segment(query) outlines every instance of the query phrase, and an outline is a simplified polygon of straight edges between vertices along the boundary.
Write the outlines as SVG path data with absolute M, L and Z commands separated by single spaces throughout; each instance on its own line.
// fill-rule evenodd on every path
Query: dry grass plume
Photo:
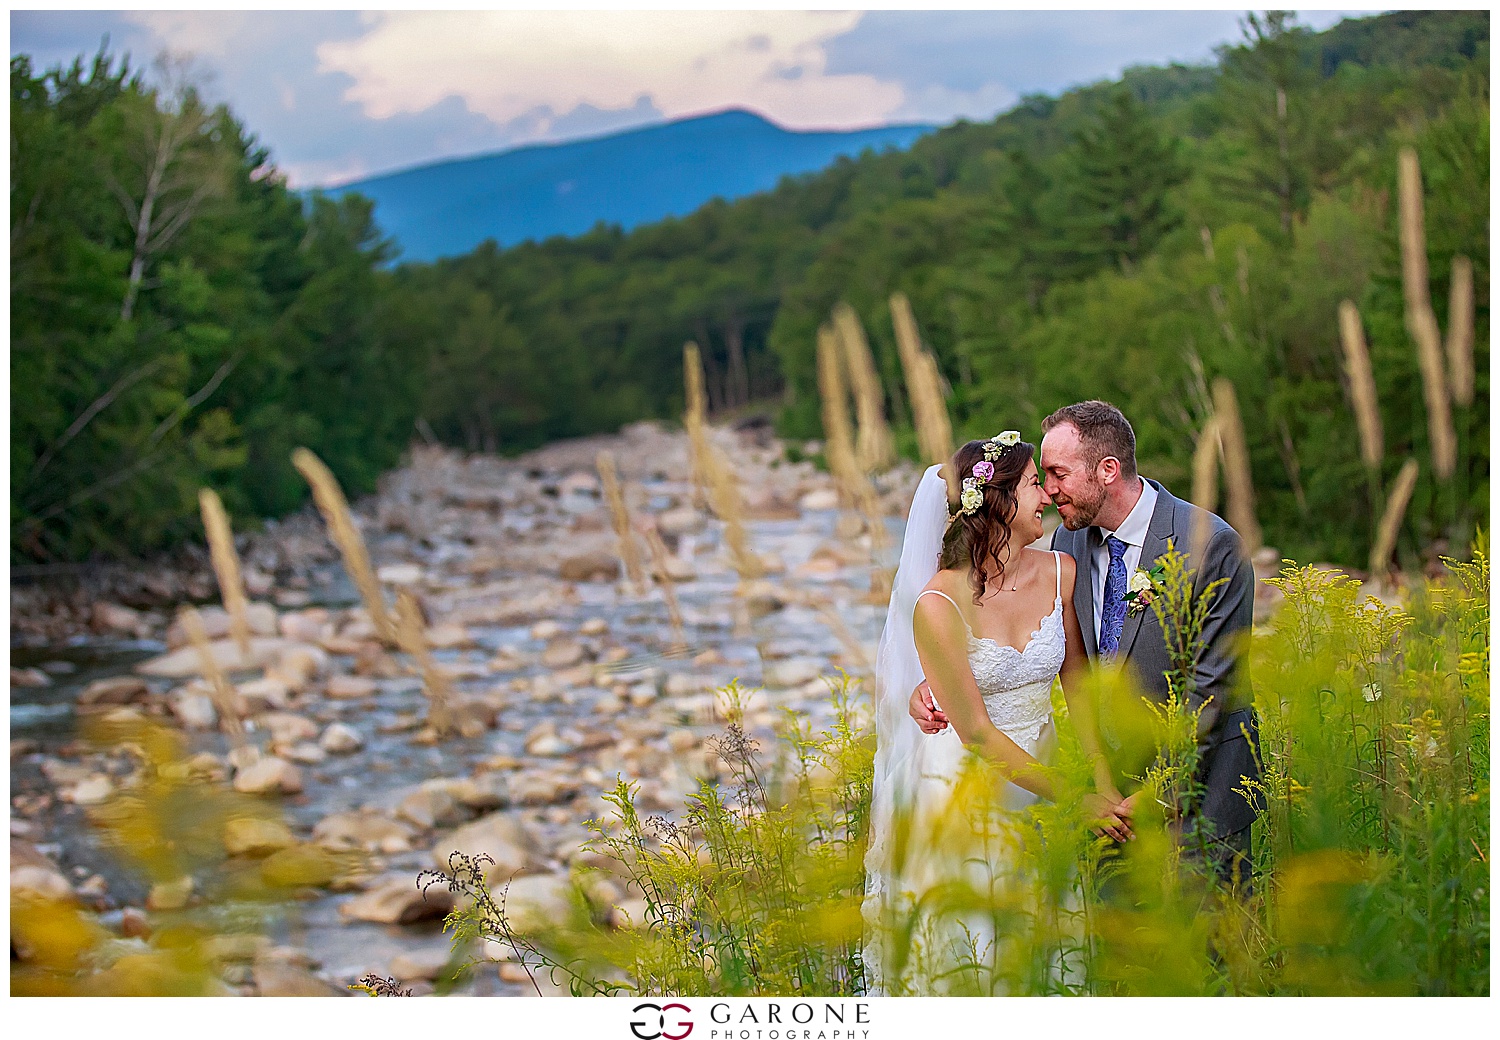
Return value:
M 309 483 L 317 507 L 324 518 L 333 541 L 340 552 L 346 569 L 360 594 L 372 623 L 380 637 L 389 647 L 399 643 L 395 626 L 386 607 L 380 586 L 370 562 L 364 541 L 354 522 L 344 495 L 336 479 L 324 463 L 308 449 L 299 447 L 292 454 L 293 464 Z
M 639 550 L 635 539 L 630 515 L 619 480 L 617 467 L 613 454 L 607 451 L 600 451 L 596 457 L 596 463 L 614 531 L 619 541 L 621 561 L 637 595 L 644 595 L 646 588 Z
M 1262 535 L 1256 518 L 1254 488 L 1246 439 L 1233 385 L 1224 377 L 1213 380 L 1213 394 L 1218 435 L 1224 463 L 1228 521 L 1241 536 L 1247 555 L 1252 555 L 1262 545 Z
M 213 490 L 205 488 L 199 492 L 200 509 L 210 550 L 211 560 L 225 609 L 229 616 L 231 634 L 243 655 L 248 657 L 250 650 L 250 630 L 247 612 L 248 604 L 228 517 L 219 497 Z
M 924 349 L 909 301 L 905 294 L 898 292 L 890 296 L 890 306 L 897 343 L 912 409 L 914 426 L 923 460 L 928 464 L 942 464 L 952 455 L 953 437 L 950 419 L 942 393 L 940 377 L 934 356 Z
M 1383 429 L 1379 411 L 1377 394 L 1370 357 L 1359 314 L 1353 302 L 1344 299 L 1339 306 L 1340 332 L 1355 417 L 1360 441 L 1361 456 L 1366 468 L 1377 471 L 1384 458 Z
M 1404 464 L 1395 481 L 1379 524 L 1376 538 L 1371 551 L 1369 567 L 1372 580 L 1381 581 L 1388 572 L 1400 526 L 1412 497 L 1420 467 L 1415 459 L 1408 459 Z
M 1431 306 L 1420 169 L 1415 150 L 1407 146 L 1400 153 L 1398 171 L 1399 193 L 1399 223 L 1406 327 L 1416 345 L 1423 384 L 1434 470 L 1439 479 L 1450 479 L 1456 466 L 1456 440 L 1450 407 L 1450 400 L 1439 327 Z
M 833 308 L 833 321 L 855 399 L 857 426 L 855 457 L 860 468 L 866 473 L 886 469 L 894 460 L 894 442 L 884 411 L 884 396 L 878 373 L 869 344 L 857 315 L 848 304 L 840 303 Z

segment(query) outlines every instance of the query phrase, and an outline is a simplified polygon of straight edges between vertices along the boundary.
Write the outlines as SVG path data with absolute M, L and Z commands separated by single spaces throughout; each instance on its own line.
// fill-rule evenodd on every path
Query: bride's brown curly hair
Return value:
M 983 486 L 983 503 L 971 514 L 961 514 L 959 499 L 963 479 L 971 475 L 975 464 L 983 460 L 986 441 L 972 440 L 959 447 L 941 472 L 948 485 L 950 523 L 944 535 L 939 565 L 942 570 L 969 565 L 969 580 L 975 604 L 979 604 L 990 580 L 1004 584 L 1005 567 L 1002 561 L 1009 557 L 1010 526 L 1017 513 L 1017 488 L 1022 475 L 1035 453 L 1035 446 L 1024 441 L 1002 448 L 999 459 L 993 462 L 994 474 Z

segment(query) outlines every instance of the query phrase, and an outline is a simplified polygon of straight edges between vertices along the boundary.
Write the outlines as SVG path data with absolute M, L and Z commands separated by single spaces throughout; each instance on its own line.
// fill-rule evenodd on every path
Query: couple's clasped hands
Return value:
M 1105 835 L 1122 842 L 1132 839 L 1131 819 L 1134 813 L 1137 795 L 1121 796 L 1111 783 L 1096 783 L 1100 788 L 1099 792 L 1085 795 L 1083 801 L 1085 810 L 1095 822 L 1095 834 Z M 929 685 L 924 681 L 914 689 L 909 700 L 909 713 L 922 731 L 929 735 L 943 732 L 950 724 L 946 715 L 934 700 Z

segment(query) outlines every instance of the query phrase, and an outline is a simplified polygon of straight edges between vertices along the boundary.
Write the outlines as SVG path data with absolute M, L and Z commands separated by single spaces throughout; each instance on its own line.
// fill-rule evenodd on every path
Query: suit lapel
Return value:
M 1095 560 L 1094 556 L 1096 528 L 1088 527 L 1074 534 L 1074 544 L 1080 547 L 1075 557 L 1076 571 L 1074 594 L 1075 613 L 1079 619 L 1087 655 L 1090 659 L 1097 657 L 1098 653 L 1095 630 L 1093 597 Z
M 1173 537 L 1174 500 L 1164 488 L 1152 481 L 1157 497 L 1138 565 L 1140 569 L 1149 570 L 1159 556 L 1166 551 L 1168 540 Z M 1147 613 L 1143 611 L 1128 613 L 1123 625 L 1118 653 L 1120 657 L 1127 657 Z

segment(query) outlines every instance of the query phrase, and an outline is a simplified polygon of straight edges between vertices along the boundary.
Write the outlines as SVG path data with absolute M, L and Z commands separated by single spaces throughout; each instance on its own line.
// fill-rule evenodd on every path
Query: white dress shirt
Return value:
M 1142 487 L 1140 498 L 1117 530 L 1100 529 L 1105 539 L 1111 535 L 1128 544 L 1123 558 L 1127 579 L 1138 568 L 1144 543 L 1158 496 L 1156 488 L 1138 476 Z M 1102 540 L 1094 551 L 1093 612 L 1093 626 L 1096 646 L 1099 638 L 1105 585 L 1108 575 L 1110 556 L 1107 541 Z

